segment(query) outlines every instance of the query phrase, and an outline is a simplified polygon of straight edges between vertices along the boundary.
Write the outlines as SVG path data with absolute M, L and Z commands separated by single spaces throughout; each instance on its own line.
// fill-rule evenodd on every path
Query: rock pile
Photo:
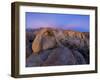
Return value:
M 34 34 L 34 31 L 31 35 L 34 36 L 34 39 L 33 36 L 31 41 L 30 41 L 29 37 L 30 35 L 27 35 L 26 38 L 27 41 L 26 46 L 27 47 L 26 51 L 28 55 L 27 57 L 26 55 L 27 60 L 26 58 L 26 65 L 27 67 L 42 66 L 47 66 L 64 65 L 72 65 L 85 64 L 89 64 L 89 33 L 87 32 L 79 32 L 64 30 L 48 28 L 44 28 L 39 30 L 38 31 L 38 32 Z M 28 54 L 29 53 L 31 54 Z

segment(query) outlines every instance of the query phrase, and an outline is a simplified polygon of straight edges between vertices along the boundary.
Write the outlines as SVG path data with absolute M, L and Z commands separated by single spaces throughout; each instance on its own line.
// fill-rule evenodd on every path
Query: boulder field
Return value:
M 80 32 L 68 30 L 59 29 L 49 28 L 39 28 L 41 29 L 31 30 L 26 30 L 26 67 L 43 66 L 48 66 L 65 65 L 74 65 L 89 64 L 89 32 Z

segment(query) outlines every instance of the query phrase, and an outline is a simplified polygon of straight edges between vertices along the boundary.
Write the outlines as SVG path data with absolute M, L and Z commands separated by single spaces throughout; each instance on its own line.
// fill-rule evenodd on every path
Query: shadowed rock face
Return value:
M 70 49 L 64 47 L 60 47 L 58 48 L 57 48 L 51 51 L 53 52 L 48 56 L 48 59 L 44 61 L 43 65 L 47 66 L 60 65 L 69 65 L 76 64 L 76 62 L 77 62 L 75 58 L 70 50 Z
M 29 31 L 29 33 L 27 30 L 26 37 L 26 65 L 27 67 L 42 66 L 47 66 L 64 65 L 72 65 L 85 64 L 89 64 L 89 33 L 87 32 L 78 32 L 74 31 L 64 30 L 49 28 L 41 28 L 41 29 L 33 31 Z

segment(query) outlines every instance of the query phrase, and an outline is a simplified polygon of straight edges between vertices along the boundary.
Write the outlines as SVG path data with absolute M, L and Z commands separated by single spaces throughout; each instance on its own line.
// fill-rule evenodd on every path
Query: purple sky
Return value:
M 83 15 L 69 14 L 60 14 L 46 13 L 40 13 L 26 12 L 26 28 L 30 28 L 34 29 L 42 27 L 53 27 L 60 28 L 68 30 L 73 30 L 83 32 L 89 32 L 89 23 L 90 19 L 89 15 Z

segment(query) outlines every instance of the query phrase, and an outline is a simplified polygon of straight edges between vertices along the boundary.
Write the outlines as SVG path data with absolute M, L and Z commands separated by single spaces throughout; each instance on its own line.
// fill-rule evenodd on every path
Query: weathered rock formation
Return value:
M 26 35 L 26 51 L 28 56 L 26 56 L 27 60 L 26 58 L 26 66 L 32 67 L 35 66 L 46 66 L 63 65 L 70 65 L 85 64 L 89 64 L 89 33 L 87 32 L 79 32 L 67 30 L 63 30 L 50 28 L 41 28 L 41 29 L 34 31 L 30 32 L 32 33 L 30 35 L 28 31 Z

